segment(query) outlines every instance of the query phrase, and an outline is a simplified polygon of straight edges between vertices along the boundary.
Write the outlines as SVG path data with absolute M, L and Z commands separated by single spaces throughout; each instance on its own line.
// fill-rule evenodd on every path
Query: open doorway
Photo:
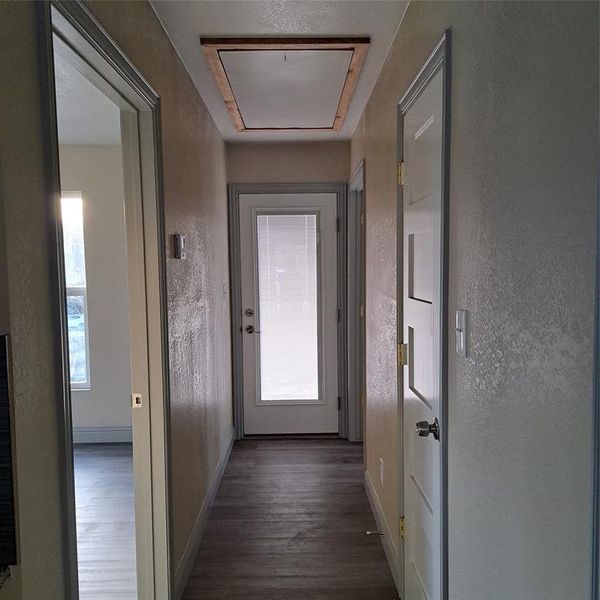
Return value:
M 120 122 L 122 109 L 80 72 L 64 49 L 55 53 L 55 71 L 61 187 L 61 208 L 65 270 L 75 482 L 79 589 L 81 598 L 103 597 L 133 599 L 137 597 L 134 485 L 133 464 L 131 337 L 129 319 L 129 293 L 122 130 Z
M 73 598 L 116 600 L 169 597 L 170 579 L 168 555 L 166 437 L 166 338 L 164 312 L 164 255 L 160 202 L 157 97 L 127 62 L 82 5 L 57 5 L 52 7 L 52 56 L 57 138 L 57 159 L 60 175 L 57 203 L 59 250 L 62 260 L 61 282 L 65 345 L 68 350 L 68 395 L 65 406 L 67 471 L 71 485 L 69 512 Z

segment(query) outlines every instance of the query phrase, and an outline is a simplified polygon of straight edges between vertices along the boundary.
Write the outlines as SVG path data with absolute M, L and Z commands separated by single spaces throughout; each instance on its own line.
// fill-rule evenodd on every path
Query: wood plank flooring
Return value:
M 207 525 L 206 532 L 183 600 L 394 600 L 398 598 L 379 538 L 365 535 L 366 530 L 376 528 L 363 485 L 362 446 L 337 439 L 305 440 L 246 440 L 236 443 Z
M 77 538 L 80 600 L 133 600 L 137 598 L 136 591 L 134 486 L 133 481 L 132 444 L 76 444 L 74 448 Z

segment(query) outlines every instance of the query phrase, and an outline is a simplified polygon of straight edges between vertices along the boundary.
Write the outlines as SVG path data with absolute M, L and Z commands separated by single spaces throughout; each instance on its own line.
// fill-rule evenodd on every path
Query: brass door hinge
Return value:
M 402 516 L 399 521 L 399 535 L 402 540 L 406 539 L 405 538 L 405 518 L 406 517 Z
M 397 174 L 398 180 L 398 185 L 403 186 L 405 185 L 406 181 L 406 171 L 405 164 L 402 160 L 401 162 L 398 162 L 398 170 Z
M 397 344 L 397 366 L 402 367 L 408 365 L 408 344 Z

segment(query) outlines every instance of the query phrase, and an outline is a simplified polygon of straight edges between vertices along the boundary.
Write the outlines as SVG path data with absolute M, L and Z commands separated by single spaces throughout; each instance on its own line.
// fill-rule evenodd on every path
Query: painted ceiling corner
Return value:
M 230 142 L 290 142 L 339 141 L 351 139 L 370 96 L 408 5 L 408 0 L 251 0 L 149 0 L 225 141 Z M 310 40 L 322 42 L 326 40 L 359 42 L 359 47 L 323 48 L 308 47 L 286 48 L 274 45 L 296 41 L 305 43 Z M 232 47 L 217 47 L 218 42 L 246 42 L 252 38 L 259 44 L 275 43 L 266 48 L 247 48 L 242 51 Z

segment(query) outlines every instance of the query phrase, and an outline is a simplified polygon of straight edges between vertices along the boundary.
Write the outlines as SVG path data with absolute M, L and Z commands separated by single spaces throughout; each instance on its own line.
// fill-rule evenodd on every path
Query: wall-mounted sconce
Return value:
M 186 251 L 185 249 L 186 243 L 186 239 L 185 235 L 181 234 L 174 234 L 174 257 L 177 259 L 185 259 L 186 255 Z

